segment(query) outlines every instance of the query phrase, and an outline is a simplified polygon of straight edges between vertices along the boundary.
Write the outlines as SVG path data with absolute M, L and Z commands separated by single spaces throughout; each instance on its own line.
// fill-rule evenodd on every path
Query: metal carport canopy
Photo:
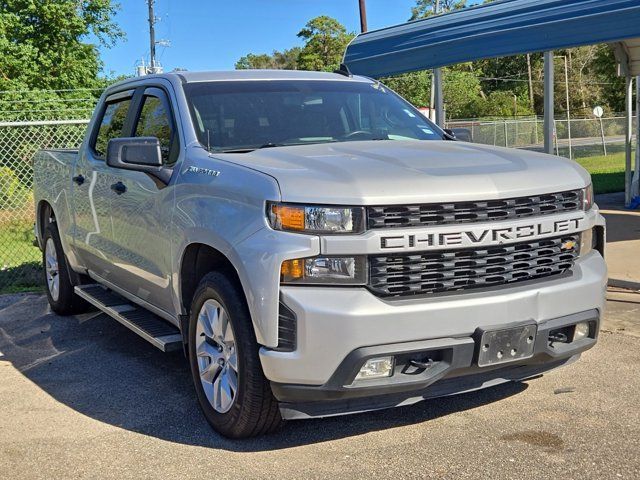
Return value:
M 344 57 L 344 62 L 353 73 L 373 77 L 385 76 L 488 58 L 545 51 L 601 43 L 609 43 L 640 36 L 640 0 L 503 0 L 361 34 L 356 37 L 347 48 Z

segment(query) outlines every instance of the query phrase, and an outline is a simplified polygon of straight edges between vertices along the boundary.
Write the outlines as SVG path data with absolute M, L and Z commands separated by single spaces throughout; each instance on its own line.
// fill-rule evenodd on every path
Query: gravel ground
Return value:
M 288 423 L 282 431 L 264 438 L 237 442 L 224 440 L 208 428 L 197 407 L 184 358 L 163 354 L 103 314 L 61 318 L 49 313 L 44 297 L 37 295 L 0 295 L 0 478 L 233 478 L 410 478 L 480 478 L 521 479 L 562 478 L 577 479 L 640 478 L 640 321 L 637 310 L 640 296 L 617 292 L 612 298 L 599 344 L 576 363 L 526 383 L 505 385 L 479 392 L 429 401 L 398 409 L 339 418 Z

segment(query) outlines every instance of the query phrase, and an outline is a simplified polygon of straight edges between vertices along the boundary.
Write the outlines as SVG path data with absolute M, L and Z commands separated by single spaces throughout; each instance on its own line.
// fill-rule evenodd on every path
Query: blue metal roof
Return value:
M 640 37 L 640 0 L 503 0 L 487 4 L 365 33 L 356 37 L 346 49 L 344 61 L 353 73 L 367 76 L 376 77 L 432 68 L 481 59 L 618 41 L 625 39 Z

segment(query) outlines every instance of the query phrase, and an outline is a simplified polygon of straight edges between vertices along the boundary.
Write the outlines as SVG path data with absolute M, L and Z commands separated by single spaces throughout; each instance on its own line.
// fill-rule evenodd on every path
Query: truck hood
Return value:
M 244 154 L 221 154 L 216 157 L 260 171 L 274 177 L 279 184 L 283 201 L 296 202 L 361 205 L 422 203 L 475 200 L 488 200 L 561 191 L 585 187 L 590 181 L 588 173 L 575 162 L 563 158 L 528 151 L 450 141 L 364 141 L 267 148 Z

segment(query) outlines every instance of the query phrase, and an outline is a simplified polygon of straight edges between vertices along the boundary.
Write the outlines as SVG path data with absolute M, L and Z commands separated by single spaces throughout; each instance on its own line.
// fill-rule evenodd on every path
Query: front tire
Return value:
M 51 223 L 46 227 L 43 239 L 44 243 L 43 254 L 43 265 L 47 298 L 52 310 L 56 313 L 63 316 L 77 314 L 86 312 L 90 306 L 85 300 L 75 294 L 73 286 L 70 279 L 70 273 L 57 228 L 55 223 Z
M 263 373 L 258 354 L 258 346 L 246 302 L 239 286 L 222 273 L 213 272 L 206 275 L 201 281 L 193 299 L 189 327 L 189 360 L 197 397 L 201 408 L 209 424 L 219 433 L 229 438 L 245 438 L 265 434 L 276 430 L 282 422 L 277 402 L 271 391 L 270 385 Z

